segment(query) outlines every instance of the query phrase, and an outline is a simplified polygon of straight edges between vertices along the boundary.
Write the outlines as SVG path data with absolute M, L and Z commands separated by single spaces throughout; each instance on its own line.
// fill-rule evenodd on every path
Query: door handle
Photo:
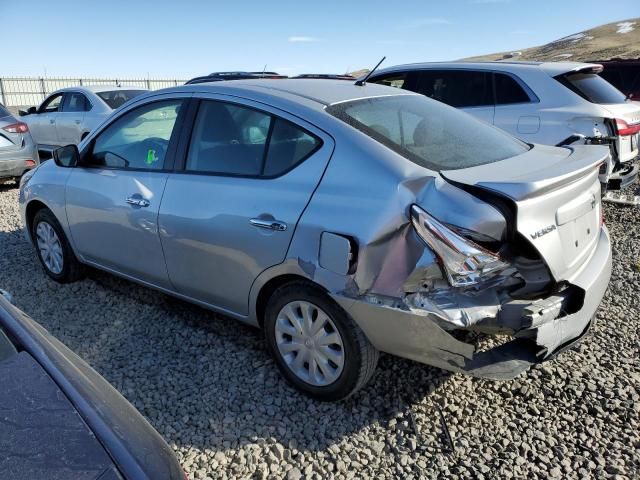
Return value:
M 143 207 L 147 207 L 150 205 L 150 201 L 144 198 L 133 196 L 131 196 L 126 199 L 126 203 L 136 206 Z
M 286 223 L 275 220 L 270 220 L 257 218 L 249 219 L 249 223 L 254 226 L 260 228 L 268 229 L 278 231 L 286 231 L 287 227 Z

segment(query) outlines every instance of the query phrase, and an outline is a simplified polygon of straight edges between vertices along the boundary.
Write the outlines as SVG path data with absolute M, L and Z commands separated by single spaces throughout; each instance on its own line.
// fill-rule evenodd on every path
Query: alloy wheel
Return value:
M 64 267 L 63 252 L 62 246 L 59 238 L 54 228 L 49 223 L 42 221 L 36 226 L 36 237 L 38 249 L 42 260 L 48 270 L 57 275 L 61 273 Z

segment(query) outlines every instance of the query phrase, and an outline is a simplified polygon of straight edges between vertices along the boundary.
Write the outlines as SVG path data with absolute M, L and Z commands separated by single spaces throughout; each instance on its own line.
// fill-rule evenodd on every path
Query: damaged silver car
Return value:
M 24 225 L 46 273 L 57 282 L 80 280 L 84 265 L 97 267 L 262 328 L 279 369 L 294 386 L 317 399 L 344 399 L 366 384 L 374 372 L 380 351 L 477 377 L 508 379 L 568 348 L 589 330 L 611 275 L 611 248 L 601 209 L 598 173 L 610 150 L 599 146 L 556 147 L 529 145 L 458 110 L 416 94 L 378 85 L 355 85 L 344 81 L 294 80 L 252 80 L 191 85 L 142 95 L 120 110 L 79 145 L 57 149 L 54 158 L 23 178 L 20 196 Z M 475 342 L 490 334 L 490 346 Z

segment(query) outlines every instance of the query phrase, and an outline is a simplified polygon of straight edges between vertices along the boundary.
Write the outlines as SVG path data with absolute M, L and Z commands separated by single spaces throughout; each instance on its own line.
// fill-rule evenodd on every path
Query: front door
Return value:
M 282 113 L 274 114 L 260 106 L 225 102 L 214 96 L 201 100 L 193 129 L 183 129 L 191 135 L 185 142 L 189 146 L 182 171 L 170 174 L 160 210 L 160 233 L 170 279 L 177 292 L 237 314 L 246 315 L 248 311 L 248 296 L 253 281 L 263 270 L 284 261 L 296 225 L 321 177 L 333 150 L 333 142 L 325 134 Z
M 170 288 L 158 232 L 158 212 L 168 176 L 166 163 L 172 160 L 171 147 L 175 141 L 173 134 L 184 99 L 168 99 L 145 104 L 128 111 L 119 117 L 99 133 L 89 144 L 86 152 L 82 152 L 82 166 L 74 169 L 67 182 L 66 191 L 67 215 L 73 240 L 78 252 L 86 261 L 161 287 Z
M 58 139 L 56 125 L 57 116 L 61 106 L 64 94 L 58 93 L 47 98 L 39 108 L 37 113 L 24 117 L 25 121 L 28 125 L 32 136 L 35 142 L 40 145 L 58 145 Z

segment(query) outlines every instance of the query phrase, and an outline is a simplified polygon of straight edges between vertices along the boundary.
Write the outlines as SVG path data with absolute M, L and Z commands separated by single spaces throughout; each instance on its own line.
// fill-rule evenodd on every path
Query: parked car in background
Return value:
M 0 291 L 0 404 L 3 408 L 0 432 L 0 478 L 16 480 L 39 479 L 95 480 L 148 479 L 184 480 L 185 476 L 170 447 L 136 409 L 94 370 L 31 318 L 10 303 L 5 292 Z
M 612 59 L 610 60 L 598 61 L 592 62 L 603 65 L 604 69 L 599 75 L 613 85 L 624 94 L 627 98 L 640 103 L 640 59 Z
M 118 87 L 111 85 L 104 86 L 81 86 L 62 89 L 54 92 L 45 99 L 39 107 L 32 107 L 25 111 L 21 111 L 21 119 L 28 125 L 34 140 L 40 148 L 73 144 L 77 144 L 108 117 L 111 113 L 133 98 L 148 91 L 140 88 Z
M 30 134 L 29 129 L 27 124 L 18 120 L 0 103 L 0 183 L 15 180 L 17 184 L 21 176 L 26 172 L 36 167 L 39 163 L 39 158 L 37 149 Z
M 268 345 L 283 375 L 302 392 L 323 400 L 343 399 L 362 387 L 374 373 L 379 350 L 479 378 L 511 378 L 568 347 L 587 332 L 612 273 L 610 240 L 602 219 L 598 170 L 609 157 L 608 147 L 531 145 L 446 105 L 410 92 L 373 84 L 357 85 L 338 80 L 243 80 L 183 86 L 140 96 L 114 115 L 80 144 L 56 149 L 54 158 L 23 178 L 19 199 L 25 230 L 47 275 L 60 283 L 81 279 L 84 264 L 97 267 L 263 328 Z M 467 331 L 510 334 L 513 340 L 481 352 L 459 338 Z
M 376 71 L 368 81 L 416 92 L 461 109 L 488 123 L 492 124 L 527 142 L 551 145 L 588 144 L 608 144 L 611 152 L 611 164 L 603 168 L 601 180 L 609 189 L 616 190 L 632 183 L 638 177 L 638 141 L 640 129 L 640 105 L 628 101 L 622 93 L 597 74 L 602 72 L 602 65 L 570 62 L 554 62 L 550 63 L 500 61 L 496 62 L 470 62 L 424 63 L 396 66 Z
M 282 79 L 289 78 L 285 75 L 281 75 L 275 72 L 266 71 L 262 72 L 228 71 L 230 72 L 215 72 L 202 76 L 193 78 L 186 82 L 187 85 L 192 84 L 204 83 L 220 81 L 233 80 L 260 79 Z

